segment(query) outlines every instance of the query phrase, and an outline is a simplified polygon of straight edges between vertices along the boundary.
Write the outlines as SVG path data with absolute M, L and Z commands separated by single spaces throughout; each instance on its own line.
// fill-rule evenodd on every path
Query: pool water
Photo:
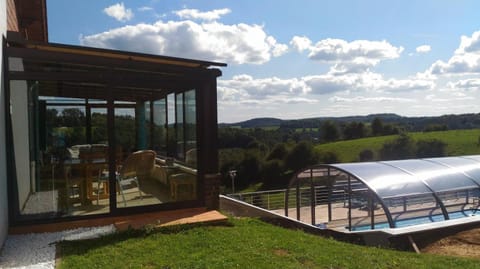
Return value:
M 444 221 L 444 217 L 441 213 L 436 215 L 432 215 L 413 218 L 396 220 L 395 222 L 396 228 L 400 228 L 433 222 Z M 453 212 L 449 212 L 449 219 L 456 219 L 473 216 L 477 215 L 478 216 L 480 215 L 479 211 L 473 209 L 469 210 L 459 211 Z M 351 231 L 360 231 L 371 230 L 371 225 L 363 225 L 359 226 L 353 226 Z M 383 222 L 379 223 L 375 223 L 374 229 L 383 229 L 390 228 L 388 222 Z

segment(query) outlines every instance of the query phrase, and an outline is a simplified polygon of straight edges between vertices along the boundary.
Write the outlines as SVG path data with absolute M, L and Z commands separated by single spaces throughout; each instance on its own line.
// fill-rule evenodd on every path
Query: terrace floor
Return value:
M 36 233 L 53 232 L 84 227 L 92 227 L 109 225 L 113 224 L 117 230 L 121 231 L 130 228 L 138 229 L 150 225 L 155 227 L 184 224 L 205 223 L 221 223 L 226 222 L 228 218 L 216 210 L 208 210 L 205 208 L 199 207 L 201 208 L 193 208 L 156 212 L 147 213 L 124 216 L 108 217 L 84 220 L 80 220 L 56 223 L 42 224 L 37 224 L 29 226 L 10 227 L 9 234 L 17 234 Z

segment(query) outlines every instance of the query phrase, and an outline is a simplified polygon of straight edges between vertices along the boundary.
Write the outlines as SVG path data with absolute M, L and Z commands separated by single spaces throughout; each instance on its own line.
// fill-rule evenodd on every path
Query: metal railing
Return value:
M 274 210 L 283 209 L 285 206 L 285 199 L 286 189 L 280 189 L 278 190 L 260 191 L 256 192 L 238 193 L 227 194 L 227 196 L 268 210 Z
M 278 189 L 276 190 L 261 191 L 255 192 L 237 193 L 227 194 L 227 196 L 265 209 L 270 210 L 274 210 L 285 209 L 286 205 L 286 197 L 287 189 Z M 327 204 L 328 202 L 328 189 L 324 186 L 315 186 L 313 196 L 316 205 Z M 311 187 L 303 187 L 299 189 L 299 197 L 298 202 L 300 207 L 311 205 L 312 198 Z M 344 191 L 332 191 L 330 195 L 331 202 L 345 202 Z M 288 199 L 289 203 L 288 208 L 296 208 L 297 199 L 290 197 L 292 198 Z M 294 193 L 290 193 L 292 196 Z

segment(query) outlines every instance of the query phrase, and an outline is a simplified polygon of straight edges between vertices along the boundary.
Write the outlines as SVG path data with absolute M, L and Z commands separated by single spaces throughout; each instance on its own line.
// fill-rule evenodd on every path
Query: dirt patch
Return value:
M 283 249 L 276 249 L 273 251 L 275 255 L 282 257 L 287 256 L 291 255 L 290 254 L 287 250 Z
M 463 231 L 445 237 L 422 247 L 421 251 L 424 253 L 428 253 L 444 255 L 455 256 L 468 257 L 480 259 L 480 228 L 475 228 Z

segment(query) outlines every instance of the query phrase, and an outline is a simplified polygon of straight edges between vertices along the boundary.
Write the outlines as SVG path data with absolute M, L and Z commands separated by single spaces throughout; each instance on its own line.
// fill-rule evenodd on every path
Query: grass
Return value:
M 480 264 L 478 260 L 411 253 L 354 245 L 316 236 L 299 231 L 288 230 L 253 219 L 230 219 L 231 226 L 180 226 L 151 231 L 131 231 L 107 236 L 99 239 L 71 242 L 60 242 L 59 247 L 61 258 L 58 268 L 223 268 L 480 268 Z
M 427 139 L 431 139 L 435 138 L 441 140 L 447 144 L 447 155 L 452 156 L 476 154 L 480 154 L 480 146 L 478 145 L 480 132 L 477 128 L 472 130 L 454 130 L 430 132 L 419 132 L 409 133 L 414 140 Z M 373 137 L 323 144 L 319 145 L 315 147 L 317 151 L 325 152 L 329 151 L 337 153 L 338 156 L 341 162 L 349 162 L 358 161 L 358 156 L 361 151 L 365 149 L 369 149 L 375 152 L 375 153 L 378 158 L 378 152 L 385 142 L 395 139 L 398 136 L 393 135 L 389 136 Z

